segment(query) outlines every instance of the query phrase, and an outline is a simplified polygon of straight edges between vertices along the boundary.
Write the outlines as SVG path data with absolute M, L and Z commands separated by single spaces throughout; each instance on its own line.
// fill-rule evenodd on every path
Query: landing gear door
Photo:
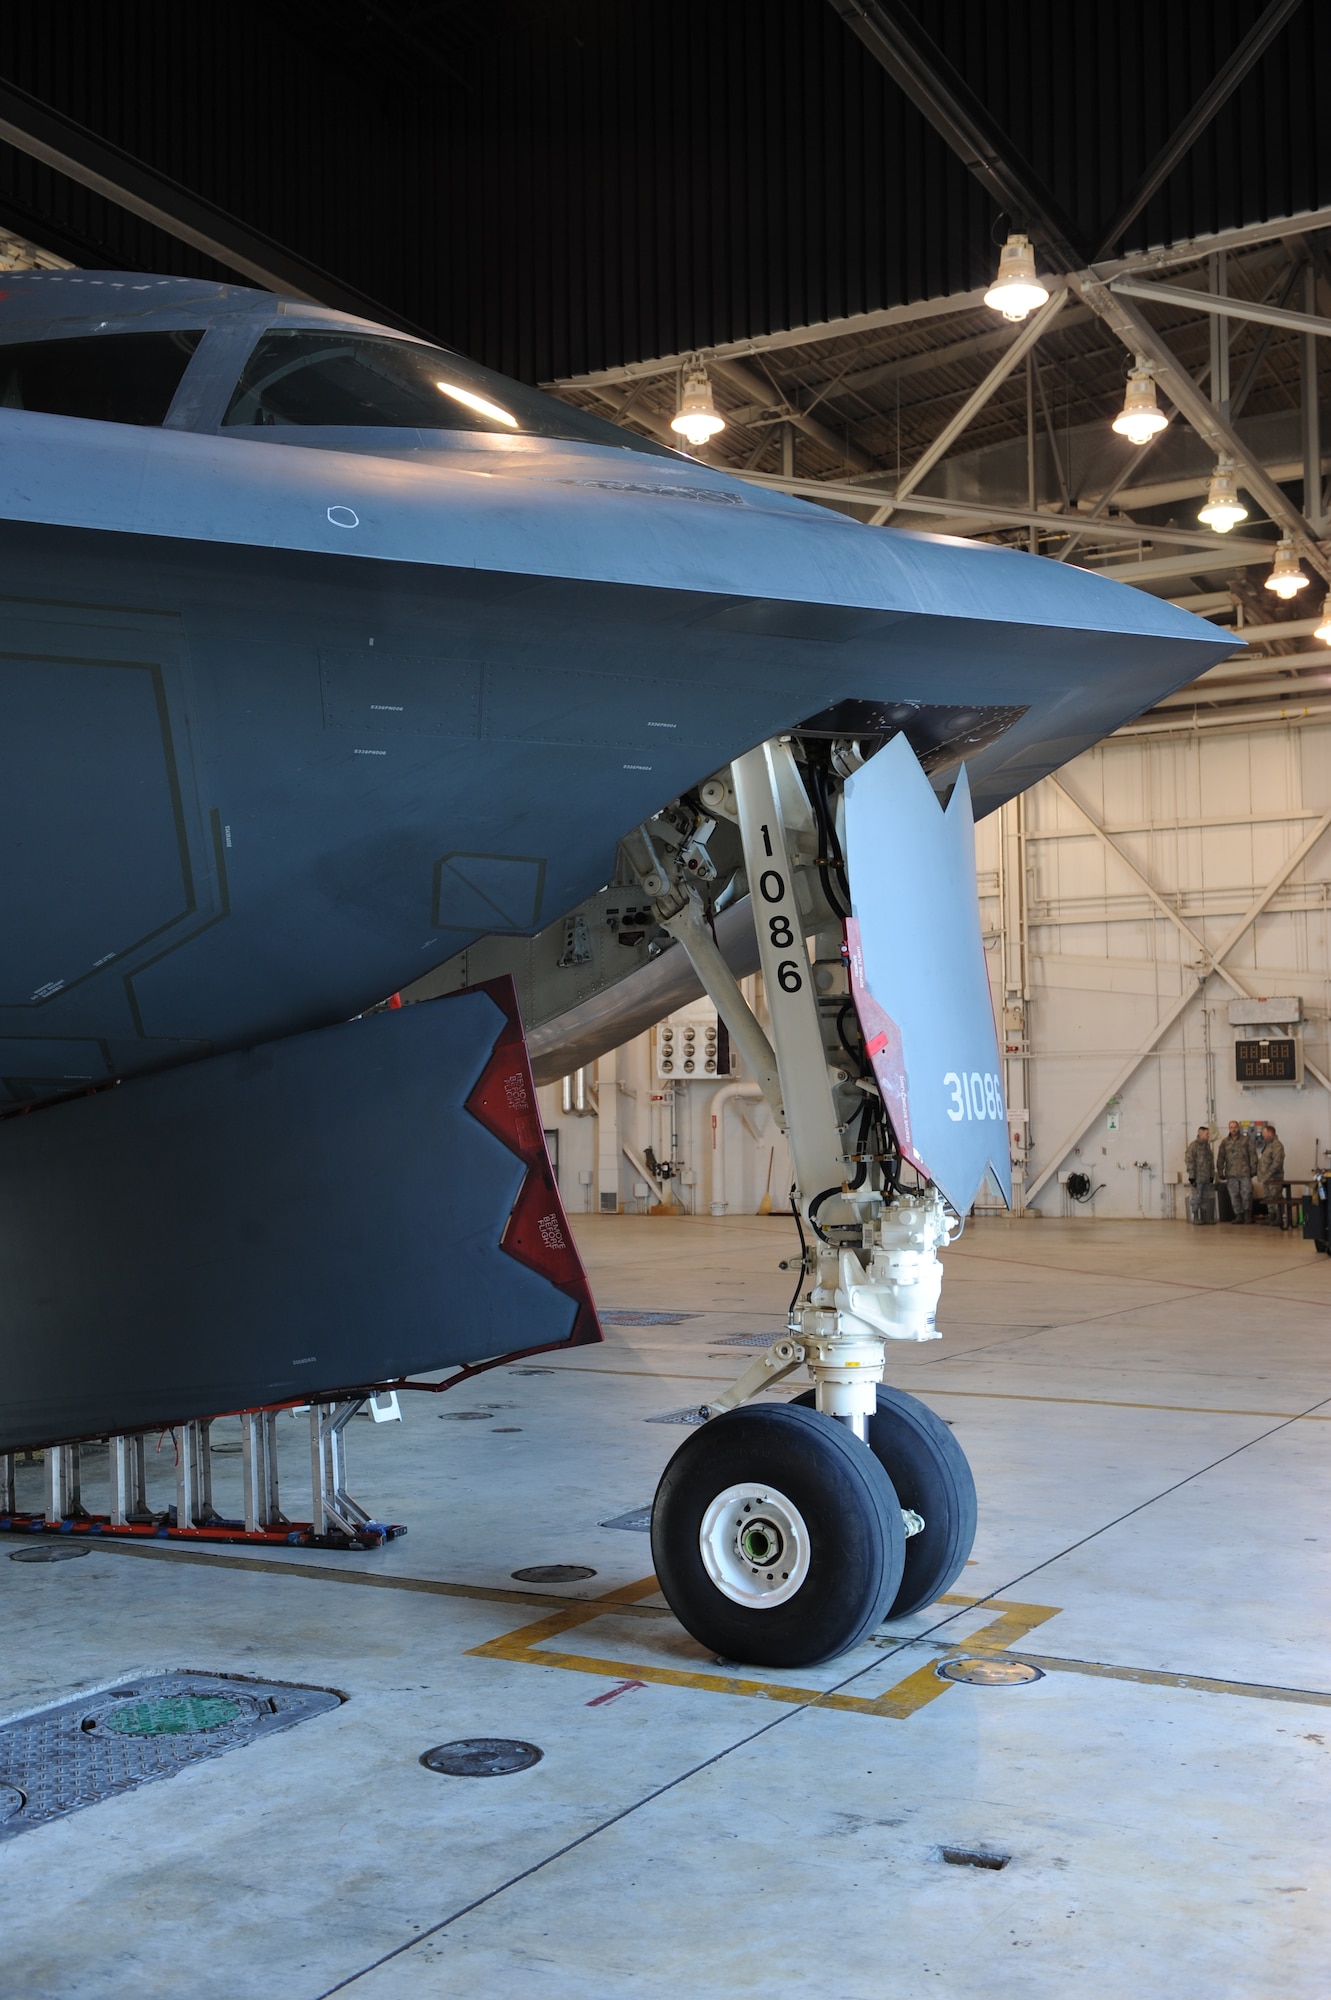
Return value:
M 847 926 L 852 991 L 870 1059 L 903 1152 L 964 1216 L 990 1171 L 1007 1204 L 1011 1203 L 1011 1168 L 1000 1056 L 979 921 L 972 806 L 964 767 L 944 811 L 904 736 L 897 736 L 845 782 L 846 855 L 853 911 Z

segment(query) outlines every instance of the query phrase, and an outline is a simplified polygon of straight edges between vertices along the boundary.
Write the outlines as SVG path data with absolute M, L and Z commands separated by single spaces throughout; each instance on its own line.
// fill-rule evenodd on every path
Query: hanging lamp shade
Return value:
M 1199 510 L 1198 519 L 1220 534 L 1228 533 L 1236 524 L 1248 517 L 1248 511 L 1238 496 L 1233 461 L 1222 458 L 1217 463 L 1210 482 L 1206 504 Z
M 1331 594 L 1328 594 L 1323 603 L 1321 618 L 1321 622 L 1315 630 L 1314 637 L 1331 647 Z
M 1024 320 L 1032 310 L 1046 303 L 1049 297 L 1048 288 L 1037 275 L 1034 252 L 1029 238 L 1025 234 L 1015 233 L 1009 236 L 1000 253 L 999 269 L 994 285 L 985 293 L 984 304 L 1012 321 Z
M 1289 537 L 1285 535 L 1277 545 L 1272 569 L 1265 581 L 1265 587 L 1287 602 L 1308 584 L 1309 580 L 1302 570 L 1298 556 Z
M 709 377 L 700 358 L 688 365 L 685 371 L 679 409 L 671 422 L 671 429 L 680 434 L 695 448 L 702 445 L 725 428 L 725 420 L 716 409 Z
M 1139 360 L 1128 376 L 1124 407 L 1111 425 L 1114 432 L 1128 437 L 1135 446 L 1143 445 L 1167 426 L 1168 420 L 1157 404 L 1155 384 L 1148 366 Z

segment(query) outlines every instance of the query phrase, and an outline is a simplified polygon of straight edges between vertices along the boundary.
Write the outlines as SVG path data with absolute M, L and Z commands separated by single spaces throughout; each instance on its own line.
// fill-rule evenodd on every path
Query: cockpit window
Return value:
M 202 330 L 102 334 L 0 346 L 0 407 L 141 426 L 162 426 L 192 353 L 202 338 Z
M 409 342 L 337 332 L 274 330 L 262 336 L 247 365 L 223 421 L 227 427 L 288 425 L 462 430 L 576 440 L 670 456 L 662 447 L 448 352 Z

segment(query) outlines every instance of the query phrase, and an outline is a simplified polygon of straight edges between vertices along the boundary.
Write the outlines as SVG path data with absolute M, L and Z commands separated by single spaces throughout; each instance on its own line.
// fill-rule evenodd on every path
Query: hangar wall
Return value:
M 976 837 L 981 916 L 1007 1067 L 1018 1203 L 1040 1214 L 1181 1220 L 1183 1150 L 1200 1122 L 1271 1119 L 1284 1139 L 1290 1175 L 1307 1175 L 1331 1142 L 1331 1064 L 1331 711 L 1266 722 L 1143 724 L 1119 733 L 980 824 Z M 576 1212 L 598 1208 L 607 1194 L 626 1210 L 646 1210 L 654 1201 L 628 1151 L 668 1158 L 672 1129 L 684 1168 L 679 1196 L 691 1212 L 755 1213 L 767 1188 L 779 1209 L 789 1182 L 789 1155 L 757 1093 L 718 1092 L 741 1075 L 666 1085 L 657 1072 L 653 1030 L 601 1062 L 584 1084 L 584 1114 L 565 1113 L 560 1085 L 541 1091 L 547 1129 L 557 1133 L 563 1198 Z M 1243 1087 L 1236 1082 L 1229 1004 L 1237 994 L 1300 996 L 1302 1083 Z M 1086 1205 L 1071 1202 L 1062 1184 L 1069 1170 L 1088 1173 L 1097 1192 Z M 1210 953 L 1229 971 L 1206 970 Z
M 786 1209 L 791 1178 L 789 1149 L 756 1085 L 746 1078 L 737 1052 L 730 1056 L 730 1068 L 694 1079 L 668 1078 L 661 1073 L 661 1032 L 672 1027 L 677 1038 L 692 1026 L 701 1042 L 716 1013 L 701 1000 L 594 1064 L 581 1076 L 539 1089 L 544 1125 L 554 1151 L 564 1203 L 576 1214 L 608 1209 L 641 1213 L 657 1206 L 676 1206 L 691 1214 L 755 1214 L 767 1194 L 775 1211 Z M 760 974 L 740 982 L 759 1019 L 768 1022 Z M 651 1170 L 661 1160 L 681 1168 L 664 1184 Z
M 1331 1099 L 1307 1064 L 1328 1075 L 1328 1006 L 1331 1001 L 1328 866 L 1331 861 L 1331 716 L 1257 726 L 1137 726 L 1105 742 L 979 826 L 977 848 L 983 920 L 1008 1061 L 1009 1103 L 1028 1110 L 1027 1143 L 1016 1150 L 1031 1205 L 1042 1213 L 1077 1212 L 1060 1190 L 1057 1173 L 1079 1168 L 1104 1188 L 1091 1205 L 1096 1214 L 1157 1218 L 1184 1212 L 1176 1190 L 1186 1142 L 1201 1122 L 1270 1118 L 1285 1141 L 1290 1174 L 1307 1174 L 1331 1135 Z M 1305 1066 L 1302 1085 L 1238 1085 L 1228 1006 L 1237 989 L 1250 995 L 1300 995 L 1305 1019 L 1299 1033 Z M 1206 966 L 1208 953 L 1219 953 L 1234 982 Z M 1302 861 L 1289 862 L 1315 836 Z

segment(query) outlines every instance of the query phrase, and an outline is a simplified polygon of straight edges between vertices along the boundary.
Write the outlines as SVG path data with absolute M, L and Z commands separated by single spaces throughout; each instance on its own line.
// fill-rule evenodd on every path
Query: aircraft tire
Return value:
M 657 1489 L 651 1524 L 655 1570 L 670 1608 L 694 1639 L 724 1659 L 768 1667 L 801 1668 L 848 1651 L 881 1622 L 900 1587 L 907 1546 L 899 1501 L 882 1463 L 844 1427 L 815 1411 L 788 1404 L 735 1409 L 707 1422 L 684 1441 L 667 1466 Z
M 948 1426 L 924 1403 L 897 1388 L 878 1385 L 878 1409 L 869 1426 L 869 1448 L 886 1469 L 902 1508 L 916 1511 L 926 1523 L 923 1531 L 907 1539 L 902 1583 L 886 1615 L 890 1619 L 903 1618 L 943 1595 L 963 1570 L 973 1545 L 977 1520 L 976 1490 L 970 1465 Z M 790 1407 L 813 1407 L 813 1391 L 796 1398 Z

